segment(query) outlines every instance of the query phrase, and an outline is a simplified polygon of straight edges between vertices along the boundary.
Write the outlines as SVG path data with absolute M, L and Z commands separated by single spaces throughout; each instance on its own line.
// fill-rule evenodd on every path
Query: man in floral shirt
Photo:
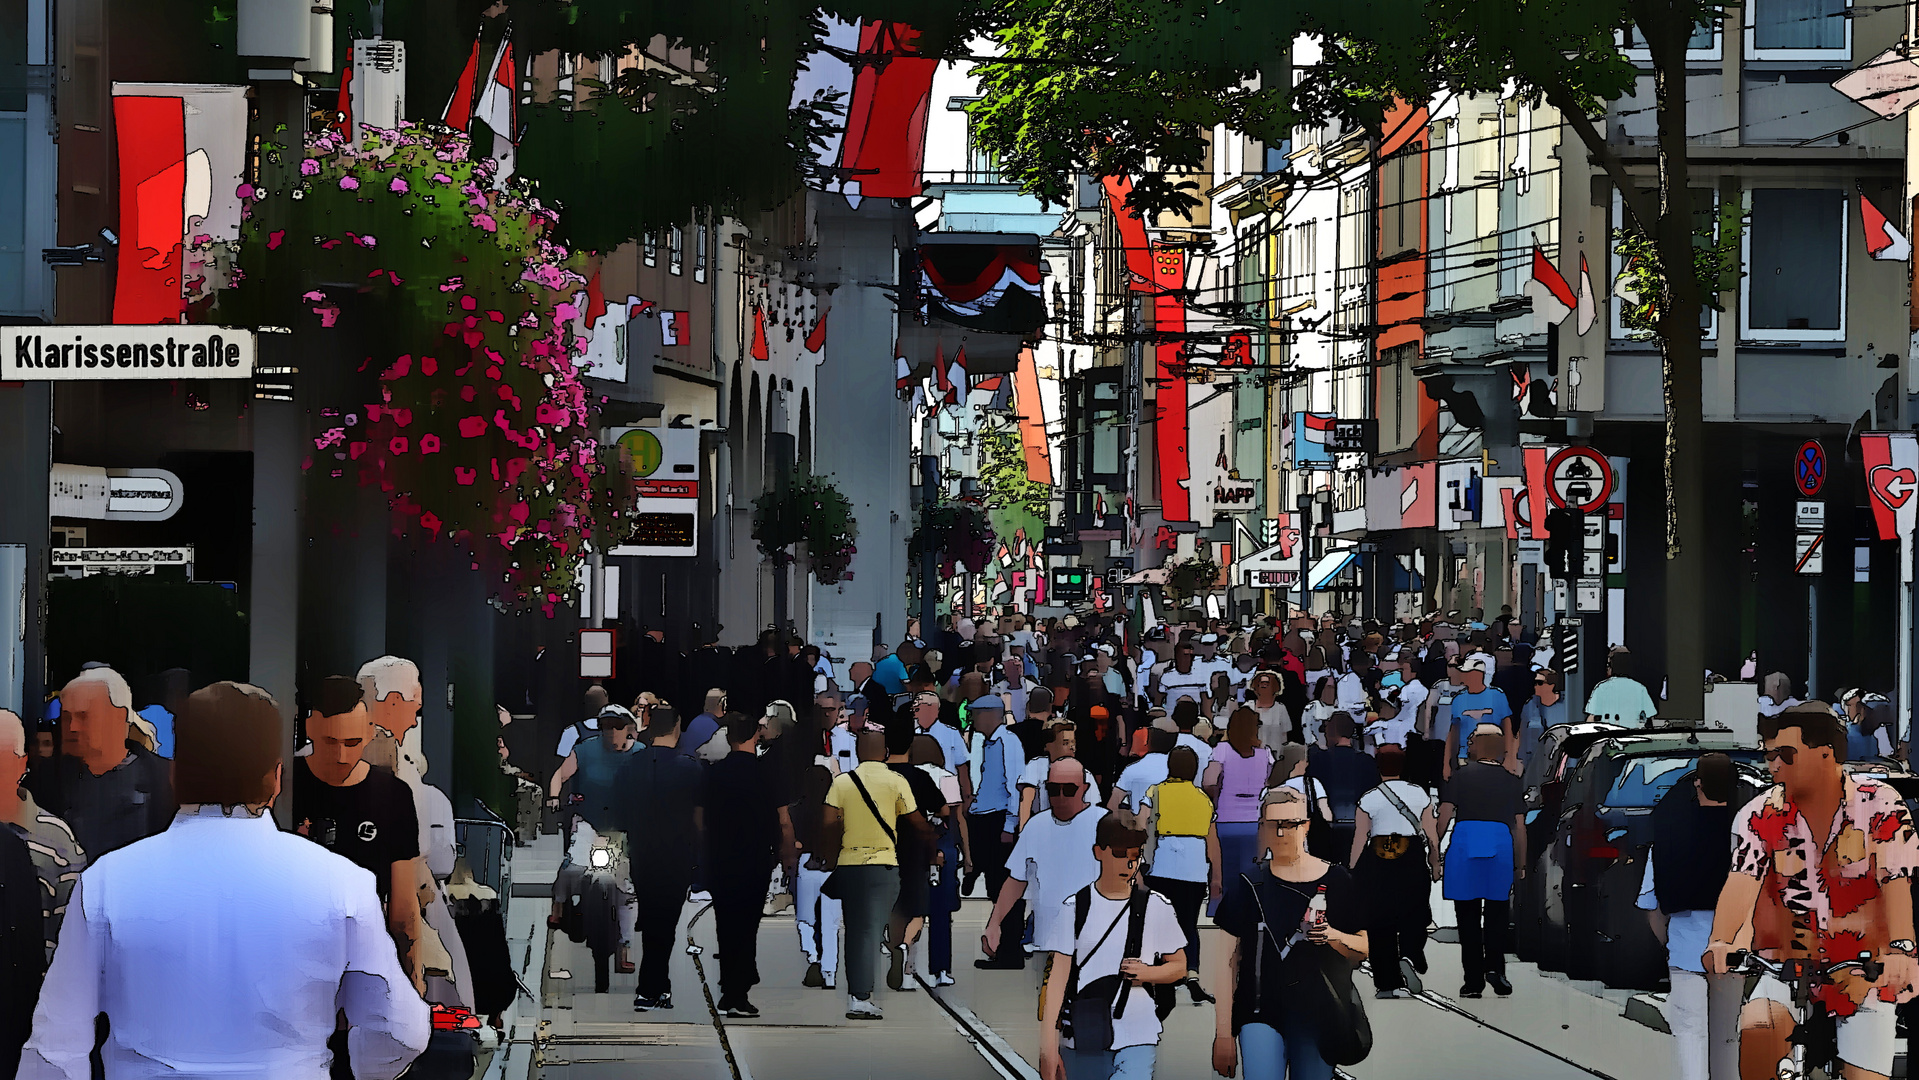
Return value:
M 1837 1020 L 1838 1050 L 1849 1080 L 1889 1076 L 1894 1054 L 1895 1004 L 1911 998 L 1919 968 L 1914 959 L 1912 892 L 1905 882 L 1919 867 L 1919 839 L 1899 795 L 1889 784 L 1844 773 L 1838 755 L 1844 736 L 1835 715 L 1822 703 L 1807 702 L 1758 721 L 1774 786 L 1744 807 L 1733 819 L 1733 865 L 1715 912 L 1712 939 L 1702 960 L 1709 974 L 1725 972 L 1728 954 L 1749 930 L 1751 947 L 1771 960 L 1807 959 L 1821 968 L 1868 954 L 1884 964 L 1884 975 L 1874 984 L 1853 969 L 1841 969 L 1813 995 Z M 1741 1014 L 1741 1075 L 1748 1078 L 1771 1077 L 1790 1050 L 1788 1039 L 1796 1019 L 1789 985 L 1769 975 L 1757 981 Z

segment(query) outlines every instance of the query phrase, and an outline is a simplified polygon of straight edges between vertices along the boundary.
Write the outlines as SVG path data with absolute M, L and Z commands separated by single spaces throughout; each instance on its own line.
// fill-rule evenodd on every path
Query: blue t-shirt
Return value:
M 1474 728 L 1483 723 L 1497 723 L 1503 726 L 1512 715 L 1509 700 L 1502 691 L 1489 687 L 1477 693 L 1462 692 L 1454 696 L 1451 702 L 1452 729 L 1457 733 L 1458 760 L 1465 761 L 1468 757 L 1468 744 Z
M 886 689 L 888 693 L 896 695 L 905 692 L 907 669 L 897 654 L 889 654 L 875 666 L 872 678 Z

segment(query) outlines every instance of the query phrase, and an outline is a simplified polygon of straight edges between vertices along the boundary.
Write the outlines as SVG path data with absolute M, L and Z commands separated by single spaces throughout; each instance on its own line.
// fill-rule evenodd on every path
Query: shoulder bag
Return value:
M 1373 1046 L 1373 1033 L 1358 990 L 1352 978 L 1353 965 L 1329 945 L 1310 950 L 1311 968 L 1301 985 L 1307 1006 L 1313 1010 L 1317 1021 L 1318 1049 L 1323 1061 L 1334 1066 L 1348 1066 L 1364 1061 Z M 1242 875 L 1247 880 L 1253 900 L 1260 913 L 1261 927 L 1276 950 L 1283 956 L 1288 952 L 1278 940 L 1259 897 L 1259 888 L 1249 875 Z M 1279 886 L 1291 889 L 1286 883 L 1274 877 Z
M 897 844 L 897 837 L 893 828 L 882 814 L 855 770 L 844 774 L 851 779 L 865 803 L 889 841 Z M 844 899 L 844 882 L 837 867 L 821 885 L 821 894 L 831 899 Z
M 1074 949 L 1068 971 L 1067 986 L 1058 1022 L 1061 1034 L 1072 1039 L 1077 1050 L 1104 1051 L 1112 1049 L 1115 1021 L 1124 1016 L 1133 985 L 1117 972 L 1078 987 L 1080 952 L 1078 945 L 1088 915 L 1092 890 L 1090 885 L 1074 896 Z M 1128 923 L 1122 958 L 1138 958 L 1142 947 L 1145 916 L 1150 893 L 1136 888 L 1127 903 L 1086 954 L 1087 960 L 1095 956 L 1123 919 Z M 1163 1020 L 1176 1005 L 1175 987 L 1155 985 L 1146 987 L 1158 1018 Z
M 1383 860 L 1397 860 L 1413 848 L 1414 837 L 1390 834 L 1372 836 L 1368 841 L 1374 855 Z M 1391 789 L 1388 781 L 1380 784 L 1377 790 L 1411 825 L 1416 833 L 1421 825 L 1419 819 Z

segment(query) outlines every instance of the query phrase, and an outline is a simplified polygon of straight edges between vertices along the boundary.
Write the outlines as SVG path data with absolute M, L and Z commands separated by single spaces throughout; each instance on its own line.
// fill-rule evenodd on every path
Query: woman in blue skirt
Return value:
M 1444 788 L 1437 826 L 1443 835 L 1450 821 L 1454 825 L 1443 863 L 1443 896 L 1455 905 L 1464 975 L 1461 997 L 1479 998 L 1488 982 L 1501 998 L 1513 992 L 1504 972 L 1510 928 L 1510 898 L 1517 868 L 1525 866 L 1524 812 L 1521 780 L 1501 764 L 1508 746 L 1508 735 L 1500 725 L 1480 724 L 1470 737 L 1470 762 L 1456 770 Z

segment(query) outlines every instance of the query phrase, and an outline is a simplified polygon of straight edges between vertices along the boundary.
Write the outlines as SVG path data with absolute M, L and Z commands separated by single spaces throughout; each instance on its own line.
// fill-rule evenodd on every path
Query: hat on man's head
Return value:
M 1479 671 L 1489 676 L 1493 673 L 1491 664 L 1483 654 L 1475 653 L 1467 653 L 1459 656 L 1456 667 L 1462 672 L 1471 671 Z
M 1004 703 L 998 696 L 989 694 L 976 699 L 968 704 L 969 713 L 985 712 L 986 711 L 1004 713 Z
M 1217 644 L 1219 638 L 1217 634 L 1209 632 L 1199 636 L 1198 642 L 1204 644 Z

